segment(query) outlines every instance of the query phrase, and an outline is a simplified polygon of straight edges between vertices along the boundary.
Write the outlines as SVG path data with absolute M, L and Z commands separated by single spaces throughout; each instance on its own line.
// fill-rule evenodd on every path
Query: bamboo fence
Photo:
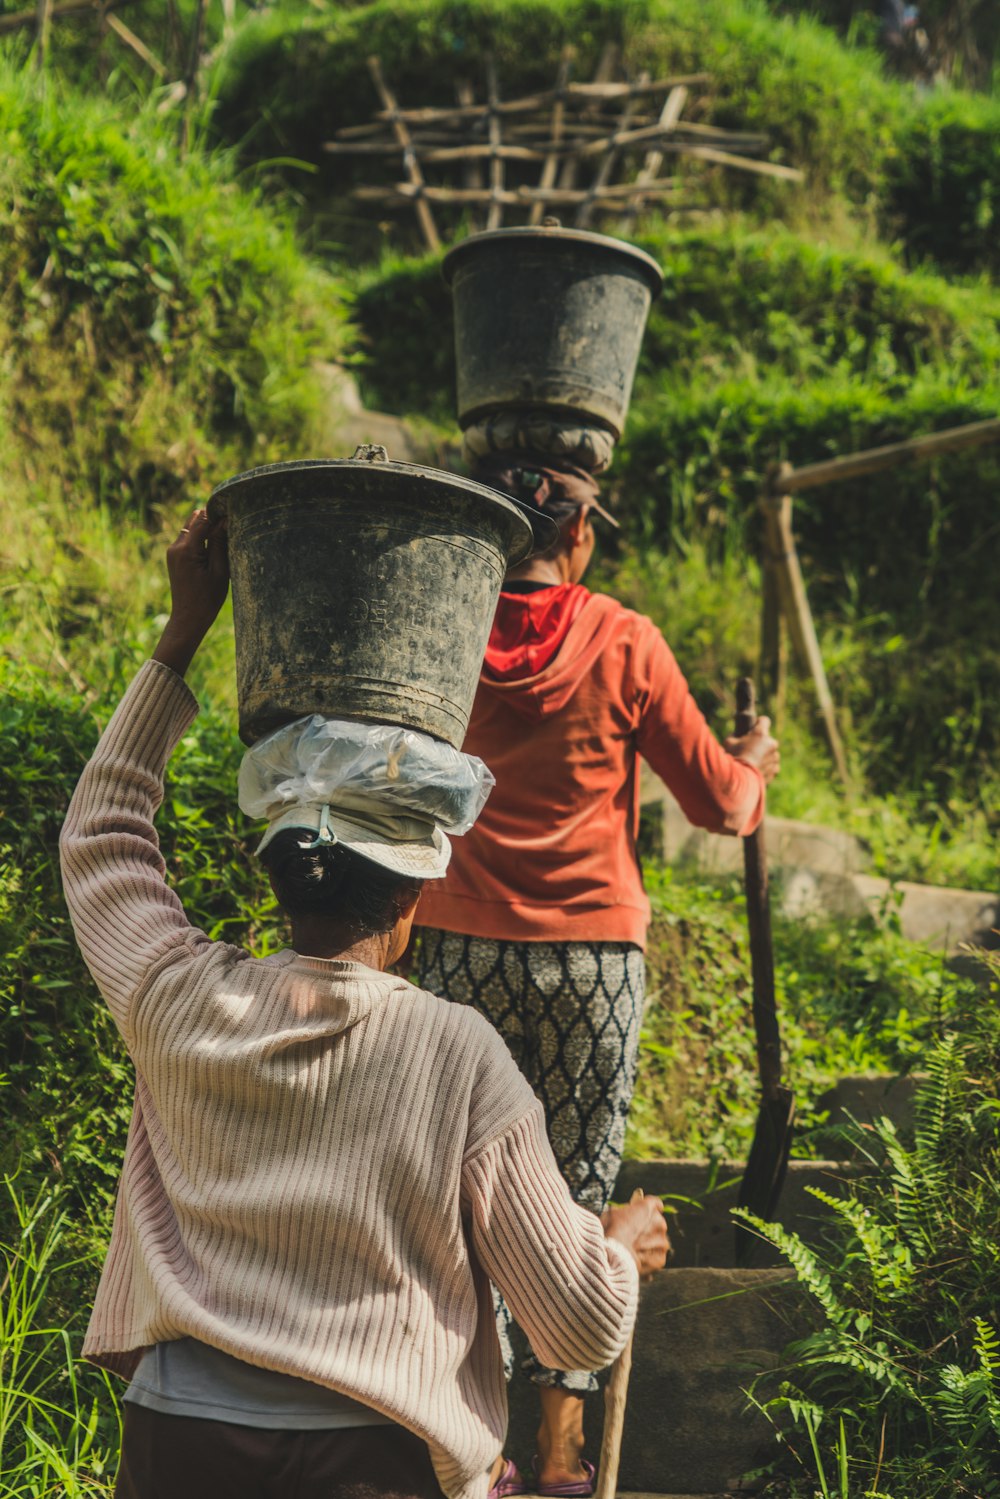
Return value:
M 502 100 L 494 59 L 485 59 L 482 99 L 477 103 L 470 80 L 460 82 L 455 105 L 402 107 L 386 81 L 378 56 L 367 60 L 380 105 L 373 119 L 344 127 L 322 146 L 327 154 L 377 169 L 399 163 L 403 180 L 367 180 L 350 189 L 354 200 L 392 209 L 413 209 L 426 248 L 438 251 L 442 236 L 434 209 L 451 210 L 454 225 L 464 216 L 465 227 L 495 229 L 511 221 L 538 225 L 553 209 L 572 217 L 576 227 L 587 228 L 597 217 L 631 221 L 649 204 L 687 213 L 699 210 L 698 179 L 689 174 L 662 175 L 667 162 L 683 158 L 795 184 L 804 180 L 800 170 L 767 159 L 770 140 L 763 133 L 719 128 L 689 115 L 703 109 L 710 75 L 701 73 L 655 79 L 616 80 L 618 51 L 606 47 L 591 81 L 571 81 L 572 50 L 563 51 L 553 89 Z

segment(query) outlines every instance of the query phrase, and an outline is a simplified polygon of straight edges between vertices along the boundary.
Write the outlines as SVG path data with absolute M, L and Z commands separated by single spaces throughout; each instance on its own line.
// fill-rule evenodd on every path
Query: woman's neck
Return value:
M 387 932 L 350 942 L 341 931 L 320 919 L 301 918 L 292 922 L 292 946 L 297 954 L 324 959 L 358 963 L 378 971 L 384 971 L 390 964 L 390 950 L 393 933 Z

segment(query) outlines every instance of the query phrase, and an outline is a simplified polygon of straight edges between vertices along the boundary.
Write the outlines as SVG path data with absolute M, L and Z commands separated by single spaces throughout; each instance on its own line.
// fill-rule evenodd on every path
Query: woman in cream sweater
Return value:
M 291 918 L 292 947 L 262 961 L 193 927 L 167 883 L 153 823 L 168 758 L 198 711 L 182 677 L 227 594 L 225 536 L 198 510 L 168 552 L 173 611 L 153 659 L 140 670 L 104 733 L 72 799 L 61 842 L 65 890 L 78 942 L 134 1062 L 137 1089 L 110 1246 L 85 1344 L 85 1355 L 129 1380 L 118 1495 L 123 1499 L 389 1494 L 475 1499 L 505 1492 L 506 1395 L 489 1282 L 498 1285 L 540 1359 L 557 1368 L 604 1367 L 619 1353 L 634 1321 L 639 1275 L 663 1266 L 667 1245 L 660 1205 L 652 1199 L 599 1217 L 574 1204 L 552 1157 L 539 1105 L 496 1032 L 471 1008 L 448 1004 L 386 972 L 405 948 L 423 880 L 443 872 L 449 849 L 441 818 L 422 802 L 384 807 L 329 791 L 276 808 L 263 854 L 279 900 Z

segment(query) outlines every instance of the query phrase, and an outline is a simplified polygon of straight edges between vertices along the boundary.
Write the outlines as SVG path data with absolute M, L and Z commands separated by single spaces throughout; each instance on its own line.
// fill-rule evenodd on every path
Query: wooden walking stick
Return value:
M 625 1346 L 612 1366 L 605 1392 L 605 1416 L 600 1456 L 593 1499 L 615 1499 L 618 1477 L 628 1388 L 632 1363 L 634 1328 Z M 635 1188 L 630 1202 L 643 1201 L 645 1194 L 642 1188 Z
M 795 1109 L 792 1091 L 782 1083 L 780 1032 L 776 1004 L 766 852 L 763 825 L 744 840 L 745 895 L 750 936 L 753 994 L 753 1010 L 761 1099 L 750 1154 L 741 1184 L 739 1206 L 768 1221 L 773 1218 L 785 1178 L 791 1142 Z M 749 733 L 756 719 L 754 683 L 745 677 L 737 685 L 736 736 Z M 758 1241 L 752 1230 L 743 1223 L 736 1223 L 736 1264 L 748 1265 Z

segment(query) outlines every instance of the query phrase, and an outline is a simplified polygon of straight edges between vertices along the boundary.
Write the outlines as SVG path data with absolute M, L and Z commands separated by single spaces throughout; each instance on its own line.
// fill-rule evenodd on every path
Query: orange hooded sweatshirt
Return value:
M 615 941 L 644 945 L 649 912 L 635 845 L 639 808 L 639 755 L 664 780 L 693 824 L 714 832 L 745 836 L 758 825 L 764 810 L 764 782 L 757 770 L 729 756 L 711 733 L 668 646 L 650 620 L 576 584 L 534 593 L 502 593 L 464 749 L 486 760 L 497 783 L 474 829 L 455 841 L 448 876 L 426 884 L 418 912 L 419 925 L 487 938 L 523 941 Z

